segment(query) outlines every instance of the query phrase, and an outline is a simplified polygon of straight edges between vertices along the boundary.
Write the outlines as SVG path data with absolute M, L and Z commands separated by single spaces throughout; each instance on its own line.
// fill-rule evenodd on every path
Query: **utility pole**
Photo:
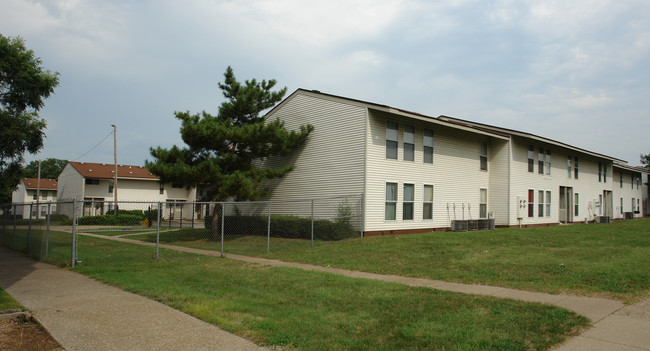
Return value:
M 114 187 L 113 192 L 114 190 L 115 211 L 115 215 L 118 215 L 118 207 L 117 203 L 118 199 L 117 193 L 118 185 L 118 166 L 117 162 L 116 143 L 116 125 L 112 123 L 112 126 L 114 130 L 114 164 L 115 169 L 114 172 Z
M 39 208 L 40 190 L 40 181 L 41 175 L 40 177 L 41 171 L 41 160 L 38 160 L 38 168 L 37 177 L 36 202 L 36 218 L 38 221 L 39 217 Z

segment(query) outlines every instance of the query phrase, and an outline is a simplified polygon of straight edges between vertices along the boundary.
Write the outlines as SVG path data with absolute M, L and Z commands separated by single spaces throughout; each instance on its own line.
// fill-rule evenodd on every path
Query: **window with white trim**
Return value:
M 579 195 L 578 193 L 574 193 L 574 216 L 579 216 Z
M 634 189 L 634 175 L 632 174 L 630 174 L 631 182 L 631 189 Z
M 603 166 L 602 162 L 599 162 L 598 165 L 598 178 L 599 182 L 602 182 L 602 180 Z
M 427 185 L 425 184 L 423 188 L 423 220 L 429 220 L 433 219 L 433 189 L 434 189 L 433 185 Z
M 620 198 L 620 214 L 623 214 L 624 211 L 623 206 L 623 198 Z
M 433 162 L 433 146 L 434 142 L 433 131 L 429 129 L 424 129 L 423 132 L 423 162 L 432 164 Z
M 546 171 L 546 175 L 550 175 L 551 173 L 551 152 L 550 150 L 546 150 L 545 165 Z
M 546 217 L 550 217 L 551 213 L 551 191 L 546 191 Z
M 534 191 L 533 189 L 529 189 L 528 192 L 528 217 L 534 217 Z
M 487 218 L 487 204 L 488 200 L 487 195 L 487 189 L 483 188 L 480 189 L 479 200 L 479 218 Z
M 543 148 L 539 148 L 538 157 L 538 174 L 544 174 L 544 161 L 545 155 L 544 150 Z
M 403 189 L 403 220 L 414 220 L 414 196 L 415 188 L 414 184 L 404 184 Z
M 623 186 L 623 173 L 621 170 L 619 173 L 619 187 L 622 188 Z
M 544 192 L 543 190 L 539 190 L 538 193 L 538 217 L 543 217 L 544 215 L 544 209 L 545 205 L 544 196 Z
M 528 172 L 533 173 L 534 171 L 534 147 L 533 145 L 529 145 L 528 148 Z
M 397 183 L 386 183 L 385 209 L 385 220 L 396 220 L 397 196 Z
M 413 126 L 405 125 L 404 128 L 403 140 L 404 152 L 404 161 L 414 161 L 415 143 L 415 129 Z
M 567 174 L 569 179 L 572 178 L 572 172 L 573 174 L 572 167 L 572 157 L 569 155 L 567 158 Z
M 484 141 L 480 143 L 480 170 L 487 171 L 488 169 L 488 143 Z
M 398 159 L 398 124 L 395 122 L 387 121 L 386 128 L 386 159 Z
M 574 179 L 579 179 L 579 164 L 578 157 L 574 157 Z

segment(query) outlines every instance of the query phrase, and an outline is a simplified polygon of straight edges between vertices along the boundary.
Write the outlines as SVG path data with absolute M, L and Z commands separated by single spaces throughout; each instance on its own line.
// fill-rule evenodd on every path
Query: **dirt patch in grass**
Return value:
M 18 319 L 14 320 L 0 320 L 0 350 L 29 350 L 58 351 L 64 350 L 61 346 L 43 327 L 33 320 L 23 320 Z

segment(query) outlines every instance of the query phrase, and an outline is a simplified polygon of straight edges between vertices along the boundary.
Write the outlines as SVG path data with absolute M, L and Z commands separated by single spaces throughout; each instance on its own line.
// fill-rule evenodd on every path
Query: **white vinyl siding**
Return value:
M 287 99 L 267 117 L 268 121 L 279 119 L 285 122 L 285 127 L 290 130 L 298 130 L 301 125 L 310 124 L 315 128 L 303 146 L 287 157 L 268 160 L 265 164 L 271 166 L 295 165 L 295 169 L 279 179 L 273 180 L 268 183 L 271 190 L 270 200 L 305 199 L 343 195 L 362 194 L 364 190 L 365 156 L 364 149 L 364 137 L 366 109 L 356 105 L 346 104 L 315 94 L 304 92 L 293 96 Z M 385 136 L 387 124 L 385 120 L 381 127 L 381 158 L 385 160 Z M 383 198 L 383 183 L 379 187 Z M 383 219 L 383 213 L 379 216 Z

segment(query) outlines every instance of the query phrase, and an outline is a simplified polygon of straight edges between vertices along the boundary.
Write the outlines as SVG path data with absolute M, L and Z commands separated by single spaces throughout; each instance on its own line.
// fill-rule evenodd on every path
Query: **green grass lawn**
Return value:
M 630 302 L 649 296 L 650 283 L 650 219 L 638 219 L 629 221 L 617 221 L 610 224 L 577 225 L 519 229 L 513 228 L 474 232 L 440 232 L 416 235 L 369 237 L 338 242 L 331 245 L 304 250 L 287 251 L 258 256 L 369 272 L 427 278 L 466 283 L 477 283 L 554 293 L 584 294 L 594 296 L 606 296 Z
M 4 311 L 14 309 L 19 309 L 24 310 L 24 307 L 19 303 L 10 295 L 7 292 L 0 288 L 0 311 Z
M 552 306 L 486 297 L 479 297 L 375 281 L 348 278 L 332 274 L 295 269 L 266 267 L 222 258 L 201 256 L 164 250 L 159 261 L 155 261 L 151 248 L 87 237 L 79 242 L 79 256 L 82 261 L 75 270 L 108 283 L 159 301 L 263 345 L 281 346 L 285 349 L 318 350 L 544 350 L 561 341 L 568 335 L 587 325 L 587 320 L 568 311 Z

